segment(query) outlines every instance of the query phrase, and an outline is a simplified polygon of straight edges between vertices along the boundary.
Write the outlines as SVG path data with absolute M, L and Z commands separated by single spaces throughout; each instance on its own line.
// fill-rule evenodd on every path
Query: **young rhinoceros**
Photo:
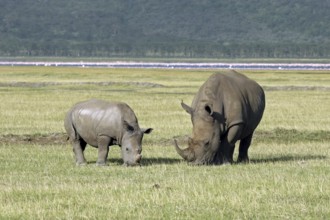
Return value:
M 86 160 L 83 153 L 87 143 L 88 144 L 94 147 L 98 148 L 98 159 L 96 163 L 98 165 L 105 165 L 108 155 L 110 145 L 118 145 L 121 147 L 122 157 L 125 165 L 138 165 L 141 160 L 142 144 L 143 135 L 151 133 L 152 128 L 145 129 L 141 129 L 138 124 L 138 121 L 133 111 L 126 103 L 118 102 L 110 102 L 93 99 L 87 101 L 81 102 L 74 105 L 68 112 L 65 118 L 64 126 L 72 142 L 74 152 L 77 166 L 86 164 Z

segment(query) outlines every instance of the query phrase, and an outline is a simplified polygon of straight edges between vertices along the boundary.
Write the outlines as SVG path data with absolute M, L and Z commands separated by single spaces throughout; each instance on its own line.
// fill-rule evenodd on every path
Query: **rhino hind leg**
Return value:
M 105 166 L 106 164 L 107 159 L 109 151 L 109 147 L 111 139 L 110 137 L 104 136 L 99 136 L 97 141 L 98 143 L 98 159 L 96 163 L 99 166 Z
M 76 161 L 76 165 L 86 165 L 87 163 L 85 158 L 84 155 L 83 151 L 85 150 L 87 143 L 82 139 L 76 139 L 78 140 L 73 140 L 73 151 L 75 155 Z
M 237 162 L 244 162 L 248 163 L 249 162 L 248 151 L 249 148 L 252 140 L 253 133 L 251 134 L 240 141 L 239 152 L 239 153 L 238 157 Z

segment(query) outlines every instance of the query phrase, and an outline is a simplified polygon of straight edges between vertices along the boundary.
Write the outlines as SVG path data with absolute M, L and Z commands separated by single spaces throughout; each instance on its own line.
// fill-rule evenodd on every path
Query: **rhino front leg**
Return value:
M 99 166 L 105 166 L 109 151 L 109 143 L 110 145 L 111 138 L 110 138 L 106 136 L 99 136 L 98 139 L 98 159 L 96 163 Z
M 73 144 L 73 151 L 75 155 L 76 163 L 76 165 L 86 165 L 87 163 L 85 158 L 84 155 L 83 151 L 84 151 L 86 146 L 86 142 L 84 140 L 80 139 L 81 140 L 74 140 L 72 144 Z
M 242 124 L 238 124 L 231 127 L 230 128 L 225 136 L 221 140 L 220 147 L 218 152 L 216 156 L 216 163 L 225 164 L 234 162 L 233 161 L 233 155 L 235 147 L 235 144 L 240 137 L 243 129 L 243 125 Z

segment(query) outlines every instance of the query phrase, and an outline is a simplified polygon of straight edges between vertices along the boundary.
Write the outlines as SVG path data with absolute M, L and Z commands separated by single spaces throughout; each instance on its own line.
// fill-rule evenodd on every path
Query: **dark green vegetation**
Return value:
M 183 0 L 179 1 L 173 0 L 164 1 L 158 0 L 149 1 L 143 0 L 52 0 L 1 0 L 0 5 L 0 56 L 110 56 L 151 57 L 186 57 L 231 58 L 235 57 L 302 58 L 330 58 L 330 52 L 330 5 L 328 0 L 293 0 L 289 1 L 281 0 L 276 1 L 268 0 L 261 1 L 253 0 Z

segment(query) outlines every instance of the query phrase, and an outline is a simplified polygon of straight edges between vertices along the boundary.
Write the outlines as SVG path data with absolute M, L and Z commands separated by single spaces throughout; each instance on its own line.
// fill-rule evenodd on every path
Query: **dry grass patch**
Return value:
M 181 99 L 189 104 L 197 90 L 213 71 L 207 70 L 112 69 L 90 68 L 20 67 L 0 67 L 0 125 L 0 219 L 265 219 L 326 219 L 330 217 L 329 201 L 330 189 L 330 157 L 329 144 L 330 120 L 328 116 L 330 91 L 317 88 L 329 87 L 330 73 L 318 71 L 242 71 L 262 85 L 277 88 L 284 86 L 315 86 L 316 90 L 266 90 L 266 110 L 263 120 L 256 132 L 250 151 L 251 164 L 234 164 L 230 166 L 189 166 L 177 155 L 172 144 L 172 138 L 176 137 L 183 143 L 192 131 L 190 117 L 180 106 Z M 63 121 L 66 112 L 74 103 L 91 98 L 126 101 L 134 110 L 142 127 L 154 127 L 153 134 L 144 136 L 143 147 L 143 167 L 123 168 L 118 146 L 111 147 L 108 167 L 96 167 L 97 150 L 91 147 L 86 148 L 86 157 L 89 163 L 86 167 L 75 167 L 71 146 L 65 140 Z M 16 82 L 18 86 L 10 86 Z

